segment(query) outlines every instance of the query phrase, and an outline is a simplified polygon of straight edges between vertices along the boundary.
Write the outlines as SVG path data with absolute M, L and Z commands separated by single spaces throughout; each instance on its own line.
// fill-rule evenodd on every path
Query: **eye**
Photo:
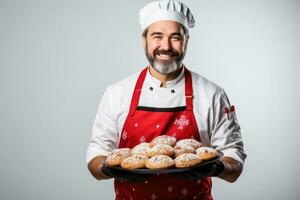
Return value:
M 170 39 L 173 41 L 181 41 L 182 38 L 178 36 L 174 36 Z
M 162 36 L 158 35 L 156 35 L 152 37 L 154 38 L 153 39 L 159 40 L 162 39 Z

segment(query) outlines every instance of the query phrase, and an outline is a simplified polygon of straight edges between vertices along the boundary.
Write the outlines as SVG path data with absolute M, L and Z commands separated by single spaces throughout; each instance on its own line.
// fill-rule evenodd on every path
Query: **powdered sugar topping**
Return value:
M 160 136 L 159 136 L 152 140 L 150 144 L 151 147 L 156 145 L 159 144 L 167 144 L 171 146 L 175 146 L 176 142 L 176 138 L 175 138 L 171 136 L 166 135 L 162 135 Z

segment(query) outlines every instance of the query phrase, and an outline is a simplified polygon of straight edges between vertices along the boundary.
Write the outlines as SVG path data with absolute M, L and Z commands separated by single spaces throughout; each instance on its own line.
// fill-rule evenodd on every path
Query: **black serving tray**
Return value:
M 194 166 L 186 168 L 174 168 L 176 167 L 165 169 L 149 169 L 145 168 L 139 169 L 125 169 L 120 166 L 116 166 L 114 167 L 104 164 L 103 168 L 106 168 L 113 173 L 117 174 L 119 175 L 123 173 L 127 175 L 131 175 L 129 174 L 136 175 L 140 175 L 145 174 L 143 175 L 162 174 L 172 174 L 185 173 L 198 168 L 201 170 L 201 168 L 208 164 L 211 164 L 215 162 L 220 159 L 223 155 L 223 153 L 221 152 L 219 152 L 219 156 L 213 159 L 204 161 Z

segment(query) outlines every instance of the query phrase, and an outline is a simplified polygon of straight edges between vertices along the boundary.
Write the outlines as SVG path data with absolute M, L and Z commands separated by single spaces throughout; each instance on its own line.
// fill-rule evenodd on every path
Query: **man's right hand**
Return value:
M 97 156 L 90 161 L 88 165 L 88 168 L 92 175 L 98 180 L 113 178 L 115 178 L 121 181 L 133 183 L 134 182 L 143 182 L 146 178 L 150 177 L 147 175 L 143 175 L 145 174 L 140 175 L 136 175 L 128 174 L 123 172 L 113 171 L 111 169 L 104 167 L 104 165 L 106 158 L 105 156 Z
M 106 159 L 106 156 L 98 156 L 94 158 L 88 163 L 88 168 L 91 173 L 97 180 L 106 179 L 112 178 L 113 177 L 108 175 L 104 173 L 103 174 L 102 168 L 104 163 Z

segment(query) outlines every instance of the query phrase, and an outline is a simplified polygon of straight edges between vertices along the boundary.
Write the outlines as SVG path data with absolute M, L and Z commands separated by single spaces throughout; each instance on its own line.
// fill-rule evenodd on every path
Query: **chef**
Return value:
M 211 175 L 233 183 L 241 174 L 246 156 L 243 149 L 243 143 L 239 126 L 236 116 L 234 107 L 230 103 L 226 94 L 222 88 L 200 75 L 190 70 L 183 62 L 189 39 L 189 29 L 194 27 L 195 21 L 193 15 L 187 6 L 177 0 L 163 0 L 150 3 L 140 10 L 139 16 L 142 32 L 142 41 L 149 64 L 140 71 L 107 87 L 101 99 L 93 126 L 91 138 L 87 150 L 87 160 L 88 168 L 93 176 L 98 180 L 112 178 L 101 170 L 107 155 L 117 148 L 131 148 L 140 143 L 147 142 L 160 135 L 168 135 L 174 137 L 178 140 L 186 138 L 192 138 L 200 141 L 203 145 L 214 148 L 222 152 L 223 156 L 220 160 L 219 164 L 214 167 L 209 177 L 197 177 L 197 173 L 193 175 L 194 179 L 188 179 L 168 174 L 153 176 L 142 182 L 126 182 L 115 179 L 114 183 L 116 200 L 169 199 L 202 199 L 209 200 L 213 199 L 211 192 L 212 184 Z

